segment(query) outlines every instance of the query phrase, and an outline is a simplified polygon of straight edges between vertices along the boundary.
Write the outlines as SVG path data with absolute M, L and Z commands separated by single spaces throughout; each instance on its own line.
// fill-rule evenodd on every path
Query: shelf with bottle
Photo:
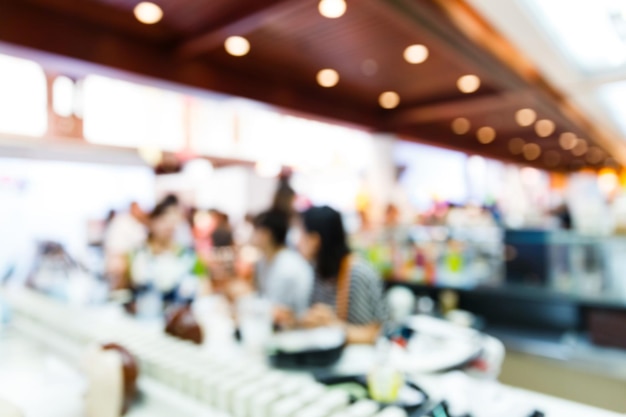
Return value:
M 431 285 L 473 286 L 484 283 L 500 282 L 503 276 L 504 256 L 503 232 L 498 228 L 460 228 L 420 226 L 407 226 L 393 229 L 382 229 L 376 232 L 370 232 L 367 237 L 356 235 L 352 237 L 352 247 L 374 266 L 385 280 L 403 281 Z

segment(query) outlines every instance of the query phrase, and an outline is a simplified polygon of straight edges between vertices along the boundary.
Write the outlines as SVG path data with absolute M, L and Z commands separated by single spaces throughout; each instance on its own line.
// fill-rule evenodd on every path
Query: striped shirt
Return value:
M 363 325 L 373 323 L 378 323 L 383 324 L 387 318 L 387 308 L 383 292 L 383 285 L 379 275 L 373 269 L 368 263 L 355 256 L 351 266 L 350 275 L 350 284 L 347 321 L 351 324 L 358 325 Z M 312 297 L 312 304 L 320 303 L 328 305 L 336 310 L 337 294 L 337 280 L 326 280 L 316 277 Z

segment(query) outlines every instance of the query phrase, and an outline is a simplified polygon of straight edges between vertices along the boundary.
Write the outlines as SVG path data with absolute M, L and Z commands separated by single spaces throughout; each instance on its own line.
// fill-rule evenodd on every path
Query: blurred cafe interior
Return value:
M 626 414 L 626 231 L 626 2 L 613 0 L 0 0 L 0 417 L 583 417 L 612 417 Z

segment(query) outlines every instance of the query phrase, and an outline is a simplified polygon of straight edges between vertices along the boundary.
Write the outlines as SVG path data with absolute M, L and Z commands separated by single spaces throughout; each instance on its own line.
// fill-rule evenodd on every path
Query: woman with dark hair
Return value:
M 298 247 L 303 256 L 313 263 L 316 274 L 312 298 L 312 307 L 304 316 L 302 324 L 307 327 L 316 327 L 340 324 L 346 328 L 349 343 L 374 343 L 388 314 L 383 295 L 382 281 L 376 272 L 363 260 L 351 254 L 340 214 L 329 206 L 311 208 L 302 214 L 302 229 Z

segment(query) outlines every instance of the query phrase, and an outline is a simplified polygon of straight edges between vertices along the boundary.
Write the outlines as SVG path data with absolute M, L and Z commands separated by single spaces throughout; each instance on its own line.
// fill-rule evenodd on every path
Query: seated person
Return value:
M 303 214 L 299 245 L 299 249 L 303 256 L 315 265 L 315 279 L 312 300 L 312 307 L 301 320 L 301 324 L 306 327 L 315 327 L 335 325 L 342 325 L 346 330 L 349 343 L 374 343 L 378 337 L 382 326 L 387 318 L 387 310 L 383 292 L 382 279 L 364 260 L 350 254 L 340 213 L 329 207 L 312 207 Z
M 257 216 L 253 221 L 254 231 L 252 237 L 252 243 L 261 251 L 261 258 L 256 267 L 255 282 L 259 293 L 276 305 L 276 317 L 278 324 L 287 325 L 292 319 L 300 316 L 308 309 L 313 285 L 313 271 L 311 267 L 303 257 L 295 251 L 286 247 L 286 240 L 289 227 L 289 214 L 279 209 L 272 209 Z
M 124 287 L 129 289 L 133 292 L 134 300 L 139 296 L 147 291 L 156 291 L 160 293 L 165 307 L 171 304 L 183 304 L 191 302 L 201 287 L 201 278 L 207 278 L 206 268 L 201 264 L 193 250 L 184 248 L 176 244 L 176 230 L 183 219 L 178 205 L 170 200 L 165 200 L 154 208 L 149 217 L 149 233 L 146 243 L 130 254 L 127 261 Z

